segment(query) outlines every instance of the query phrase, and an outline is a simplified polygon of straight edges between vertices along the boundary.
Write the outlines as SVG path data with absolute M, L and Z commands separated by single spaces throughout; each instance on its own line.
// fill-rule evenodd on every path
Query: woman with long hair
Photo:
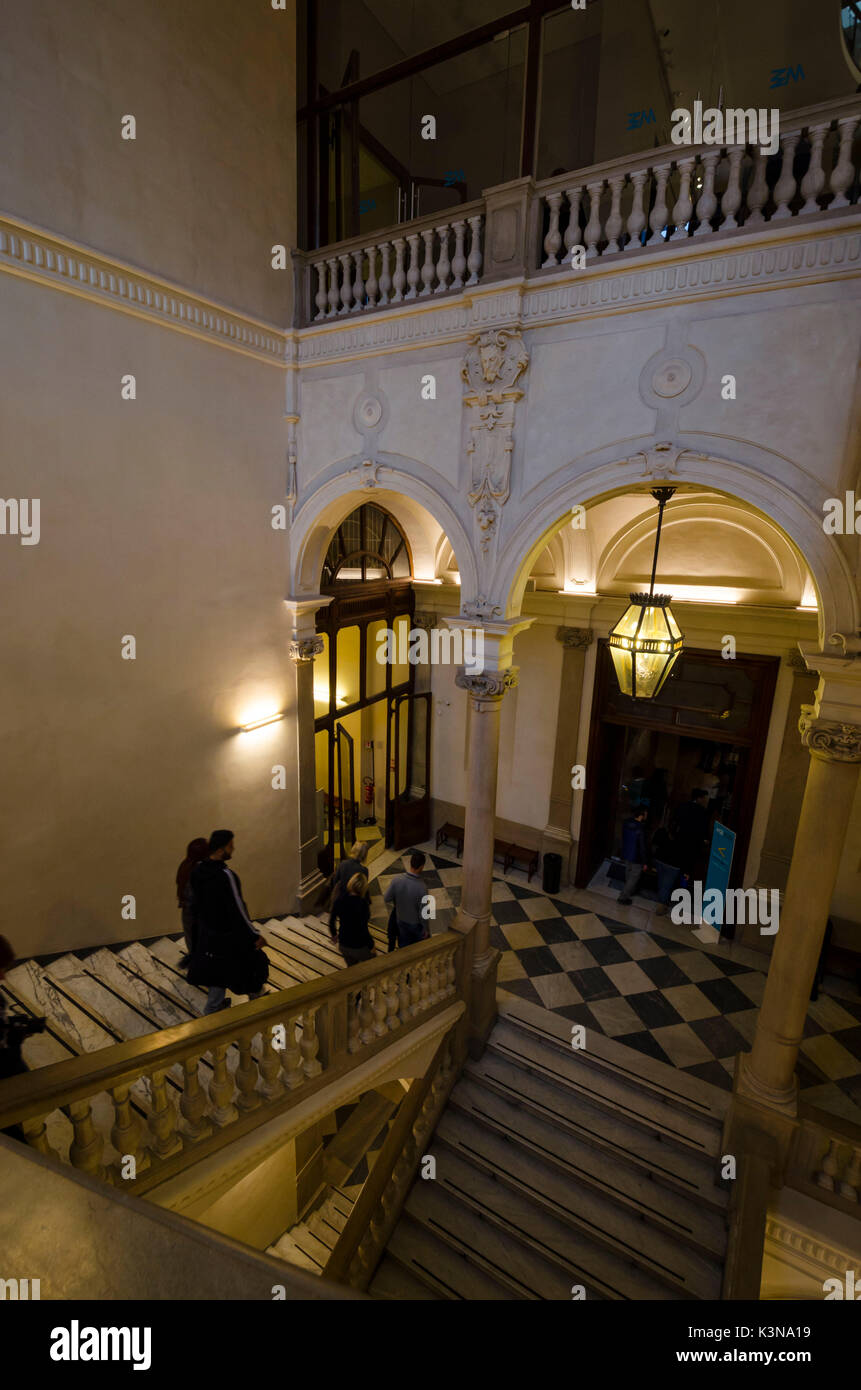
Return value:
M 195 838 L 187 845 L 186 856 L 176 872 L 176 889 L 187 953 L 180 964 L 185 965 L 194 949 L 195 941 L 195 920 L 190 880 L 192 871 L 195 865 L 207 857 L 209 852 L 207 838 Z
M 369 929 L 370 909 L 367 877 L 361 871 L 353 874 L 332 910 L 331 923 L 338 922 L 337 941 L 347 966 L 369 959 L 377 952 Z

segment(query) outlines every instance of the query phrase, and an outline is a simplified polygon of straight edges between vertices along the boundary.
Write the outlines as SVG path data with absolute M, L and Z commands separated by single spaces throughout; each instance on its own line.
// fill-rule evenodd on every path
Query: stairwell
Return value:
M 729 1098 L 723 1092 L 593 1033 L 585 1050 L 574 1051 L 563 1020 L 523 1002 L 500 1002 L 500 1016 L 481 1061 L 467 1063 L 438 1124 L 429 1153 L 436 1161 L 435 1180 L 416 1179 L 368 1292 L 389 1299 L 572 1299 L 579 1285 L 588 1299 L 719 1299 L 727 1238 L 728 1191 L 716 1183 L 721 1126 Z

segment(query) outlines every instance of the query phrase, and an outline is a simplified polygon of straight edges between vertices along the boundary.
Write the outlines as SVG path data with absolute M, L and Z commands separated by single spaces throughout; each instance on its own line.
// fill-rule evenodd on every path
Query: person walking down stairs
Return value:
M 234 852 L 234 834 L 229 829 L 215 830 L 209 838 L 209 856 L 194 867 L 191 877 L 192 904 L 197 926 L 196 944 L 188 974 L 189 983 L 209 990 L 204 1013 L 209 1014 L 231 1005 L 226 998 L 227 989 L 255 1000 L 263 994 L 269 971 L 269 961 L 263 949 L 266 940 L 251 920 L 242 896 L 240 879 L 226 864 Z
M 394 905 L 398 945 L 402 948 L 428 937 L 430 933 L 423 912 L 424 901 L 428 893 L 422 875 L 426 860 L 425 853 L 414 850 L 410 856 L 408 871 L 394 877 L 384 893 L 384 903 Z
M 368 897 L 368 878 L 358 871 L 349 880 L 346 887 L 333 906 L 329 921 L 330 936 L 337 942 L 347 965 L 352 965 L 369 959 L 376 954 L 375 944 L 369 930 L 370 904 Z
M 208 841 L 204 838 L 200 837 L 194 839 L 187 845 L 186 856 L 178 868 L 176 876 L 177 900 L 181 915 L 182 928 L 186 946 L 186 953 L 180 962 L 182 968 L 187 967 L 194 948 L 195 925 L 190 881 L 193 868 L 209 855 Z

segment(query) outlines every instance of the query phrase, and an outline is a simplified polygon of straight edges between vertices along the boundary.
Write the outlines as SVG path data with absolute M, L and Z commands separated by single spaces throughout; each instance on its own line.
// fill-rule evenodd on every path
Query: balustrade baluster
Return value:
M 175 1103 L 167 1088 L 166 1075 L 165 1070 L 156 1070 L 150 1075 L 149 1080 L 152 1103 L 152 1111 L 149 1117 L 149 1127 L 152 1138 L 152 1148 L 157 1157 L 164 1158 L 181 1148 L 181 1140 L 177 1132 L 177 1120 Z
M 362 1045 L 361 1034 L 361 1026 L 359 1014 L 360 995 L 349 994 L 348 999 L 348 1041 L 347 1045 L 349 1053 L 356 1053 Z
M 721 225 L 721 230 L 735 228 L 739 225 L 736 216 L 741 205 L 741 184 L 740 177 L 741 163 L 745 152 L 743 146 L 733 146 L 728 150 L 729 172 L 727 185 L 721 200 L 721 209 L 724 219 Z
M 453 948 L 449 953 L 446 960 L 446 978 L 447 982 L 446 997 L 450 997 L 456 993 L 457 987 L 456 958 Z
M 348 252 L 339 256 L 341 267 L 341 282 L 340 291 L 341 307 L 338 314 L 344 315 L 350 312 L 352 302 L 351 263 L 351 256 Z
M 820 1168 L 815 1175 L 815 1180 L 818 1186 L 829 1191 L 835 1191 L 840 1168 L 839 1149 L 839 1144 L 836 1139 L 830 1138 L 827 1152 L 822 1160 Z
M 390 268 L 390 262 L 391 248 L 390 243 L 386 242 L 381 247 L 382 265 L 379 284 L 380 288 L 379 304 L 383 305 L 389 303 L 392 286 L 392 278 Z
M 373 1016 L 374 1020 L 373 1027 L 374 1034 L 378 1037 L 386 1035 L 387 1031 L 386 1020 L 387 1006 L 382 981 L 376 981 L 373 987 Z
M 643 204 L 643 191 L 648 170 L 641 169 L 634 172 L 632 176 L 632 204 L 627 223 L 627 230 L 629 238 L 624 250 L 639 248 L 641 244 L 640 238 L 646 223 L 646 216 Z
M 22 1121 L 21 1126 L 26 1138 L 28 1145 L 44 1156 L 61 1162 L 60 1155 L 53 1147 L 48 1140 L 45 1116 L 33 1119 Z
M 299 1046 L 303 1061 L 303 1071 L 305 1076 L 310 1078 L 322 1073 L 322 1065 L 316 1056 L 319 1050 L 319 1041 L 316 1031 L 316 1008 L 307 1011 L 302 1017 L 302 1033 Z
M 384 984 L 387 1013 L 386 1023 L 388 1030 L 395 1030 L 401 1025 L 398 1017 L 399 1001 L 399 994 L 398 990 L 399 972 L 393 970 L 385 978 Z
M 570 265 L 571 258 L 570 254 L 573 248 L 582 246 L 580 224 L 580 205 L 582 193 L 581 187 L 565 189 L 565 195 L 569 205 L 569 219 L 564 238 L 564 243 L 566 250 L 566 259 Z
M 448 288 L 448 281 L 451 271 L 451 265 L 448 254 L 450 228 L 446 225 L 436 228 L 436 232 L 439 239 L 440 252 L 436 267 L 437 293 L 444 291 Z
M 368 260 L 368 277 L 365 288 L 367 303 L 366 307 L 371 308 L 376 305 L 379 285 L 376 275 L 377 246 L 371 246 L 364 249 Z
M 252 1052 L 252 1039 L 247 1037 L 238 1039 L 239 1059 L 235 1074 L 237 1092 L 236 1107 L 242 1112 L 247 1112 L 258 1107 L 260 1103 L 260 1097 L 257 1091 L 258 1073 L 257 1064 Z
M 650 234 L 646 240 L 647 245 L 653 244 L 655 240 L 659 241 L 663 240 L 662 234 L 668 222 L 668 211 L 666 199 L 667 184 L 670 171 L 670 165 L 662 165 L 653 170 L 656 177 L 655 203 L 649 218 Z
M 587 185 L 587 190 L 589 197 L 590 216 L 584 232 L 584 237 L 586 245 L 586 259 L 597 257 L 597 245 L 601 237 L 600 202 L 604 183 L 604 179 Z
M 694 233 L 694 237 L 712 233 L 711 220 L 717 209 L 717 197 L 714 190 L 715 171 L 721 152 L 717 150 L 709 150 L 702 157 L 704 169 L 703 185 L 701 193 L 696 205 L 696 214 L 699 224 Z
M 471 231 L 470 251 L 467 260 L 467 267 L 470 272 L 469 278 L 466 282 L 467 286 L 476 284 L 479 280 L 479 274 L 482 264 L 482 257 L 480 241 L 481 215 L 476 215 L 468 218 Z
M 440 961 L 439 957 L 433 957 L 429 963 L 429 988 L 428 1003 L 430 1007 L 438 1002 L 441 997 L 440 978 Z
M 695 157 L 689 157 L 676 162 L 680 178 L 680 184 L 679 193 L 671 213 L 671 220 L 674 225 L 674 230 L 669 239 L 674 240 L 688 238 L 690 231 L 689 223 L 693 212 L 693 203 L 690 192 L 690 188 L 692 173 L 695 166 Z
M 353 252 L 353 259 L 355 267 L 355 272 L 352 287 L 353 308 L 358 309 L 364 307 L 365 289 L 363 281 L 363 273 L 364 253 L 361 249 Z
M 404 969 L 399 972 L 399 992 L 400 1014 L 401 1020 L 405 1022 L 411 1018 L 413 1014 L 411 1002 L 411 992 L 409 980 L 409 969 Z
M 430 980 L 429 963 L 426 961 L 422 961 L 419 972 L 420 984 L 420 1008 L 423 1013 L 430 1005 Z
M 411 1013 L 414 1018 L 421 1010 L 421 982 L 419 969 L 415 965 L 410 968 L 410 997 Z
M 549 228 L 544 240 L 544 248 L 546 257 L 542 264 L 542 269 L 558 265 L 558 253 L 562 245 L 562 236 L 559 229 L 560 209 L 562 198 L 562 190 L 547 193 L 546 198 L 549 209 Z
M 212 1126 L 205 1117 L 207 1099 L 199 1081 L 199 1056 L 183 1058 L 184 1084 L 180 1104 L 180 1110 L 185 1122 L 185 1132 L 192 1141 L 198 1141 L 212 1133 Z
M 407 239 L 409 244 L 410 252 L 410 260 L 407 272 L 407 281 L 410 287 L 405 296 L 406 300 L 415 299 L 418 295 L 418 286 L 420 277 L 419 256 L 419 234 L 409 234 Z
M 374 1039 L 374 1016 L 370 993 L 370 986 L 366 985 L 361 988 L 359 1007 L 359 1033 L 362 1045 L 368 1046 Z
M 229 1044 L 223 1043 L 213 1048 L 210 1053 L 213 1072 L 208 1089 L 209 1096 L 213 1108 L 210 1117 L 215 1125 L 223 1127 L 235 1118 L 235 1109 L 232 1103 L 234 1084 L 227 1067 L 226 1056 Z
M 435 272 L 433 245 L 433 228 L 424 230 L 421 234 L 424 241 L 424 256 L 421 271 L 422 288 L 420 292 L 420 296 L 426 296 L 431 293 Z
M 463 276 L 467 266 L 466 258 L 464 249 L 465 231 L 466 226 L 465 221 L 461 220 L 452 224 L 455 235 L 455 250 L 452 265 L 454 277 L 451 288 L 456 289 L 462 288 L 464 283 Z
M 134 1158 L 136 1172 L 148 1163 L 149 1156 L 142 1145 L 143 1127 L 131 1103 L 130 1084 L 109 1088 L 114 1107 L 115 1120 L 111 1130 L 111 1142 L 121 1160 L 127 1157 Z
M 800 210 L 800 215 L 806 215 L 820 211 L 818 199 L 825 185 L 826 177 L 822 161 L 824 139 L 830 128 L 830 121 L 810 128 L 808 132 L 810 147 L 809 165 L 801 183 L 801 192 L 806 201 Z
M 261 1079 L 260 1090 L 265 1099 L 272 1099 L 282 1093 L 280 1078 L 281 1063 L 277 1051 L 274 1046 L 271 1028 L 261 1030 L 261 1054 L 258 1066 Z
M 610 176 L 609 181 L 611 192 L 611 209 L 607 219 L 605 230 L 608 241 L 604 254 L 611 254 L 620 251 L 619 237 L 622 231 L 623 222 L 621 212 L 621 195 L 625 177 L 623 173 Z
M 394 243 L 396 255 L 396 263 L 393 280 L 395 293 L 392 297 L 392 302 L 402 302 L 404 298 L 404 292 L 406 284 L 406 277 L 404 265 L 404 257 L 406 242 L 403 238 L 395 238 Z
M 327 261 L 329 269 L 328 312 L 326 317 L 332 318 L 338 313 L 339 301 L 340 297 L 338 283 L 338 258 L 332 258 Z
M 774 188 L 774 199 L 776 207 L 771 220 L 781 220 L 792 216 L 789 206 L 796 192 L 796 181 L 794 173 L 794 159 L 800 131 L 786 133 L 781 136 L 782 163 L 780 176 Z
M 839 1183 L 839 1192 L 844 1199 L 855 1202 L 861 1201 L 861 1196 L 858 1191 L 861 1187 L 861 1147 L 853 1146 L 850 1159 Z
M 764 222 L 764 215 L 762 210 L 768 200 L 768 188 L 766 178 L 766 157 L 758 146 L 754 152 L 754 175 L 748 191 L 746 200 L 748 211 L 745 221 L 746 228 Z
M 74 1136 L 70 1146 L 69 1155 L 71 1165 L 93 1177 L 104 1178 L 105 1174 L 102 1158 L 104 1146 L 103 1139 L 95 1127 L 89 1099 L 70 1103 L 69 1113 L 73 1126 Z
M 326 315 L 328 304 L 328 298 L 326 280 L 326 261 L 315 262 L 314 268 L 317 275 L 317 292 L 315 300 L 318 311 L 315 317 L 315 321 L 323 319 Z
M 305 1078 L 302 1055 L 297 1037 L 297 1020 L 295 1016 L 287 1019 L 284 1024 L 285 1042 L 281 1062 L 284 1086 L 289 1090 L 295 1089 L 303 1083 Z
M 840 143 L 838 159 L 832 170 L 830 182 L 831 189 L 836 195 L 830 205 L 830 209 L 844 207 L 849 205 L 846 191 L 853 181 L 855 172 L 852 160 L 852 148 L 855 130 L 859 119 L 853 116 L 840 119 L 838 125 Z

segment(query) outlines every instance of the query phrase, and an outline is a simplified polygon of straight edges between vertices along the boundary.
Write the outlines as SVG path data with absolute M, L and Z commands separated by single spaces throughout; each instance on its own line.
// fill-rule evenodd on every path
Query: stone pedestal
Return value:
M 839 700 L 834 701 L 832 682 L 821 681 L 815 707 L 804 706 L 798 727 L 811 759 L 780 921 L 751 1053 L 742 1056 L 736 1088 L 739 1095 L 787 1115 L 795 1115 L 797 1108 L 794 1072 L 810 996 L 861 767 L 861 720 L 849 722 L 844 715 L 859 712 L 854 702 L 844 703 L 848 693 L 845 682 L 837 681 Z M 845 717 L 836 719 L 821 716 L 830 706 Z
M 296 745 L 299 823 L 298 882 L 294 910 L 299 914 L 311 911 L 325 881 L 317 862 L 320 849 L 317 827 L 315 742 L 313 681 L 314 657 L 323 651 L 323 639 L 316 634 L 315 617 L 317 610 L 331 602 L 331 598 L 318 595 L 299 600 L 287 600 L 294 623 L 290 651 L 296 674 Z

